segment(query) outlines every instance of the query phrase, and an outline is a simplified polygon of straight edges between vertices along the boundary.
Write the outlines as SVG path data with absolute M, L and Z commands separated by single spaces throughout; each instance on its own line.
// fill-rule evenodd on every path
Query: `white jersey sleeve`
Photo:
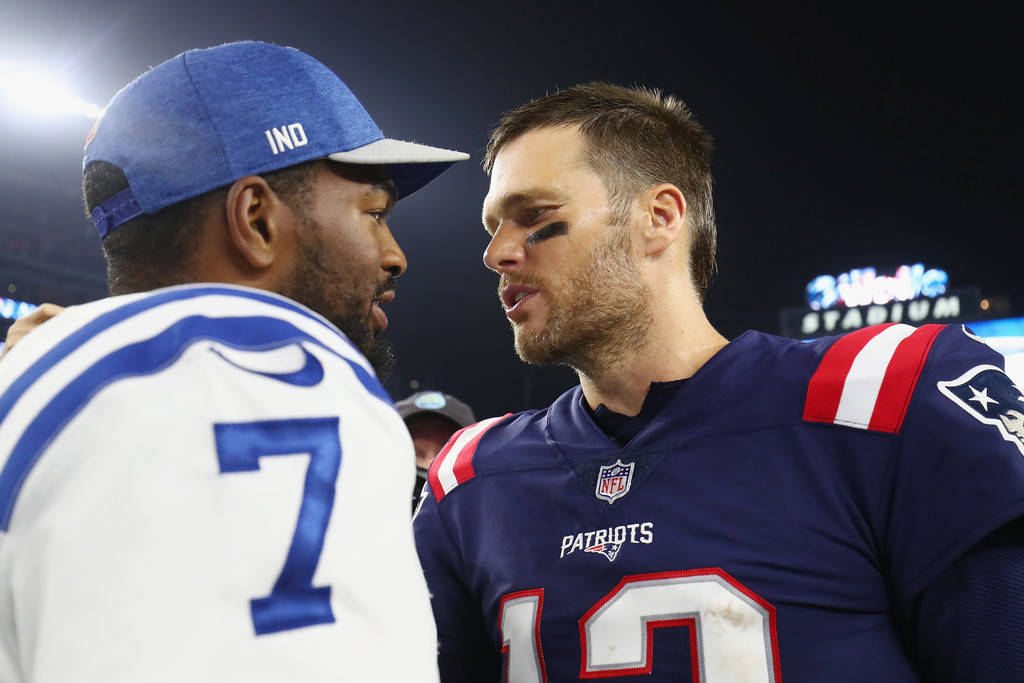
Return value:
M 219 286 L 188 286 L 105 300 L 73 309 L 38 329 L 0 364 L 0 681 L 7 683 L 248 682 L 391 681 L 436 682 L 436 637 L 426 587 L 414 550 L 407 502 L 414 478 L 414 453 L 403 423 L 363 357 L 327 322 L 297 304 L 264 292 Z

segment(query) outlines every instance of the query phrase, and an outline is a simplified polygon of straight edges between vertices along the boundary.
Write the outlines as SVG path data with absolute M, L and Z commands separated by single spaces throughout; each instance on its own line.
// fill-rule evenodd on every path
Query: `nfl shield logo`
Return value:
M 597 498 L 607 500 L 610 504 L 627 493 L 630 489 L 635 463 L 624 464 L 619 458 L 614 464 L 600 467 L 595 493 Z

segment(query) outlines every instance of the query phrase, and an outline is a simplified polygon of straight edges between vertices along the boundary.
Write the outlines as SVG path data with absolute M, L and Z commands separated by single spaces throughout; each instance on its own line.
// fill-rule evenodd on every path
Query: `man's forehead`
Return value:
M 489 192 L 485 199 L 485 206 L 490 205 L 496 208 L 512 206 L 537 201 L 556 201 L 564 197 L 565 192 L 558 184 L 536 184 L 520 189 L 513 189 L 496 194 Z
M 333 173 L 348 180 L 365 185 L 364 194 L 371 194 L 382 192 L 390 195 L 392 201 L 396 201 L 398 197 L 397 187 L 385 165 L 354 164 L 329 161 L 328 166 Z
M 549 185 L 558 181 L 566 172 L 589 168 L 586 139 L 576 127 L 559 126 L 534 129 L 508 142 L 496 153 L 491 172 L 491 191 L 499 189 L 504 192 L 523 191 L 535 185 Z
M 582 171 L 589 171 L 583 138 L 577 127 L 557 126 L 532 130 L 509 142 L 497 153 L 492 169 L 490 187 L 483 206 L 485 222 L 488 215 L 496 215 L 512 209 L 521 204 L 539 201 L 562 201 L 567 193 L 567 183 L 569 176 Z
M 528 131 L 504 144 L 500 150 L 496 153 L 492 170 L 492 178 L 496 176 L 500 177 L 510 171 L 529 171 L 533 173 L 540 173 L 553 167 L 575 166 L 586 163 L 587 139 L 577 126 L 547 126 Z
M 488 192 L 483 201 L 482 218 L 485 227 L 492 226 L 503 216 L 515 211 L 521 206 L 538 203 L 564 204 L 580 193 L 581 189 L 593 185 L 603 187 L 602 182 L 591 166 L 582 147 L 570 144 L 559 149 L 538 145 L 532 148 L 539 153 L 531 154 L 531 148 L 511 149 L 512 156 L 503 160 L 500 152 L 496 160 Z

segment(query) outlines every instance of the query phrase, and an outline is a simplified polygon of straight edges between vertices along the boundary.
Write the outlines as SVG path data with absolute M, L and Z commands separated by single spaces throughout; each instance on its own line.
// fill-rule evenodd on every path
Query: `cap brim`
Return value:
M 461 152 L 428 146 L 416 143 L 385 138 L 352 150 L 328 155 L 329 159 L 343 163 L 360 164 L 387 165 L 399 192 L 399 197 L 404 198 L 416 191 L 456 162 L 467 160 L 470 155 Z
M 328 158 L 339 162 L 359 164 L 390 164 L 454 162 L 467 160 L 470 155 L 461 152 L 428 146 L 416 143 L 384 138 L 350 151 L 330 154 Z

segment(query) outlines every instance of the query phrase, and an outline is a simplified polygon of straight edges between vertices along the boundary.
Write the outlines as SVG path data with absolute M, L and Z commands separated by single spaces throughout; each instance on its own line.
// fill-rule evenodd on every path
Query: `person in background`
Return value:
M 455 432 L 476 422 L 472 409 L 467 404 L 449 394 L 437 391 L 419 391 L 397 402 L 395 406 L 404 421 L 412 439 L 415 451 L 417 477 L 413 492 L 413 509 L 415 509 L 427 476 L 427 472 L 435 457 Z
M 112 297 L 64 310 L 17 343 L 0 364 L 0 677 L 4 683 L 173 681 L 270 683 L 356 681 L 437 683 L 436 638 L 426 587 L 415 554 L 407 509 L 413 451 L 407 431 L 375 374 L 390 365 L 390 351 L 378 336 L 389 324 L 384 310 L 407 263 L 387 224 L 392 206 L 468 155 L 385 137 L 348 87 L 326 66 L 299 50 L 258 42 L 242 42 L 186 52 L 147 71 L 115 95 L 85 143 L 83 189 L 87 212 L 100 235 Z

